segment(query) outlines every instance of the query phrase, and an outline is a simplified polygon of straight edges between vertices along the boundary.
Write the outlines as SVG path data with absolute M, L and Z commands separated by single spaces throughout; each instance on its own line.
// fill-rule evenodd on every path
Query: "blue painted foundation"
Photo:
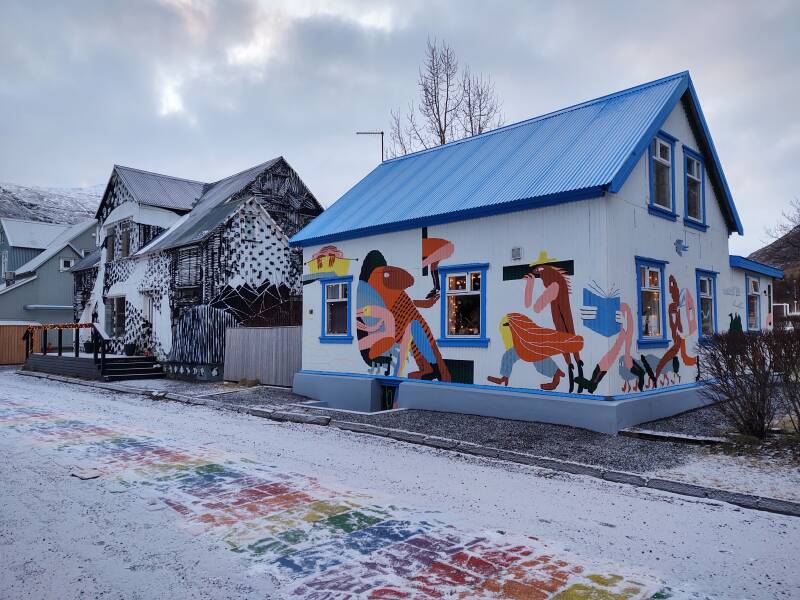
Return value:
M 620 430 L 648 421 L 670 416 L 706 405 L 710 402 L 700 394 L 701 384 L 688 384 L 611 397 L 559 393 L 477 385 L 451 384 L 404 379 L 390 382 L 398 386 L 397 407 L 404 408 L 470 414 L 516 420 L 531 421 L 572 426 L 614 435 Z M 319 401 L 328 407 L 341 409 L 374 412 L 380 408 L 381 381 L 372 375 L 300 371 L 294 377 L 294 392 Z

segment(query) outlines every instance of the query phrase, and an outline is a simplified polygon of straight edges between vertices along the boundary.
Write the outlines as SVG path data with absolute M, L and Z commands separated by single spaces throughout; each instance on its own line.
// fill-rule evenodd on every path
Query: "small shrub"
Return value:
M 748 333 L 730 332 L 716 335 L 700 346 L 700 359 L 703 377 L 707 379 L 701 393 L 716 403 L 715 407 L 730 421 L 739 434 L 765 439 L 774 418 L 778 382 L 775 377 L 775 336 L 773 332 Z

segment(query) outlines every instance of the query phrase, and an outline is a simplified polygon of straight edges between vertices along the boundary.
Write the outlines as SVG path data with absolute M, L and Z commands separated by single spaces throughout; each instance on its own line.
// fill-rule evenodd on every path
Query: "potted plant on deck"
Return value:
M 134 342 L 130 343 L 125 343 L 124 346 L 124 352 L 126 356 L 131 357 L 129 356 L 134 356 L 136 353 L 136 344 L 137 343 Z

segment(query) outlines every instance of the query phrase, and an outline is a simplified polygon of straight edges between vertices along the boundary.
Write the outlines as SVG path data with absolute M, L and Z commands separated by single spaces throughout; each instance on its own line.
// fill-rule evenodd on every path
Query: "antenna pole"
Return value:
M 357 131 L 355 135 L 381 135 L 381 162 L 385 161 L 384 140 L 384 130 L 378 131 Z

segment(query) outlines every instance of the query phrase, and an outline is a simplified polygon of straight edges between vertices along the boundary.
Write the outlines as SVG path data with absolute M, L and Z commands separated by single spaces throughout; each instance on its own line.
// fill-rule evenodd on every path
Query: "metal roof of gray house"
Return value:
M 383 162 L 291 239 L 292 245 L 308 245 L 533 208 L 582 199 L 603 197 L 606 192 L 618 192 L 672 110 L 683 99 L 690 122 L 704 134 L 698 136 L 699 149 L 706 159 L 707 171 L 730 229 L 742 233 L 741 225 L 688 72 L 674 75 L 485 133 Z
M 8 218 L 1 218 L 0 222 L 10 246 L 17 247 L 37 249 L 45 249 L 56 237 L 67 229 L 69 225 L 40 222 Z
M 45 250 L 26 263 L 15 269 L 15 273 L 19 275 L 30 272 L 34 272 L 41 266 L 59 253 L 62 249 L 70 244 L 73 240 L 89 230 L 95 227 L 97 222 L 95 219 L 90 219 L 83 222 L 70 226 L 52 241 Z M 73 246 L 73 249 L 80 255 L 79 250 Z
M 191 210 L 196 200 L 201 197 L 208 184 L 203 182 L 179 178 L 119 165 L 115 165 L 114 169 L 126 186 L 136 201 L 142 204 L 176 210 Z
M 239 206 L 238 202 L 226 203 L 227 200 L 250 185 L 260 173 L 276 164 L 282 157 L 278 157 L 211 184 L 204 195 L 200 198 L 191 212 L 185 215 L 168 230 L 139 252 L 147 253 L 178 246 L 184 246 L 201 241 L 214 229 L 228 218 Z
M 96 248 L 96 249 L 76 262 L 70 270 L 72 273 L 94 267 L 100 262 L 101 248 Z

